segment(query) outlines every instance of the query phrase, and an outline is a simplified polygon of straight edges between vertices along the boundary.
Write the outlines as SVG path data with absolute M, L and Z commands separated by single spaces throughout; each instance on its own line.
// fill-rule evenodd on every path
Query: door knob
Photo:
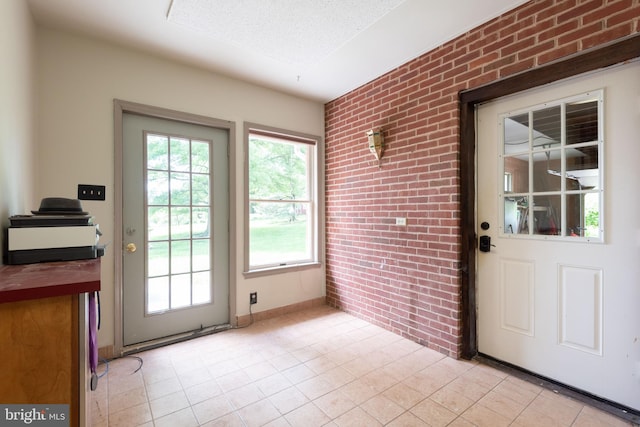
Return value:
M 130 253 L 132 253 L 136 251 L 137 249 L 136 245 L 134 243 L 130 243 L 126 245 L 126 251 Z

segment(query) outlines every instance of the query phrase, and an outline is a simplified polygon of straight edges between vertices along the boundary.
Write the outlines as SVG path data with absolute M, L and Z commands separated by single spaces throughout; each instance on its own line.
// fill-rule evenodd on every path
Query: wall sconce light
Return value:
M 366 133 L 368 140 L 369 149 L 374 155 L 378 161 L 378 165 L 380 166 L 380 162 L 384 151 L 384 139 L 382 133 L 382 129 L 372 129 Z

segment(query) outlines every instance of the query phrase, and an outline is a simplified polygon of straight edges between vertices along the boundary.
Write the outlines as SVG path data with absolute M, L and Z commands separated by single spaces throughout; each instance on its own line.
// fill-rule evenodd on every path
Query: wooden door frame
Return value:
M 461 91 L 459 95 L 460 132 L 461 232 L 461 272 L 462 340 L 461 357 L 469 359 L 477 355 L 476 280 L 476 259 L 477 237 L 475 230 L 476 180 L 475 162 L 476 152 L 476 130 L 475 109 L 478 104 L 599 69 L 626 62 L 640 57 L 640 33 L 617 41 L 581 52 L 572 56 L 477 88 Z

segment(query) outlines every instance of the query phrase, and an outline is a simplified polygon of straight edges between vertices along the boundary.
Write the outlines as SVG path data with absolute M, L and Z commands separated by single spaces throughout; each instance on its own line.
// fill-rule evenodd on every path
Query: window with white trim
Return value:
M 312 265 L 319 263 L 320 244 L 318 191 L 320 178 L 319 153 L 320 138 L 303 134 L 253 124 L 245 123 L 246 182 L 245 227 L 245 273 Z
M 500 193 L 503 222 L 501 230 L 502 234 L 517 237 L 529 237 L 603 242 L 603 135 L 603 91 L 599 90 L 520 111 L 503 114 L 500 119 L 502 129 L 499 153 L 502 177 Z

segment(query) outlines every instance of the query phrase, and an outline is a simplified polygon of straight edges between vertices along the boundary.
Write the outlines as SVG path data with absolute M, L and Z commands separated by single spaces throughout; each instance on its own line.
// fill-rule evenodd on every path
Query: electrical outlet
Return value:
M 90 185 L 78 184 L 78 194 L 77 198 L 80 200 L 100 200 L 105 201 L 105 186 L 97 185 Z
M 250 294 L 250 305 L 256 304 L 258 301 L 257 296 L 257 292 L 253 292 L 251 293 Z

